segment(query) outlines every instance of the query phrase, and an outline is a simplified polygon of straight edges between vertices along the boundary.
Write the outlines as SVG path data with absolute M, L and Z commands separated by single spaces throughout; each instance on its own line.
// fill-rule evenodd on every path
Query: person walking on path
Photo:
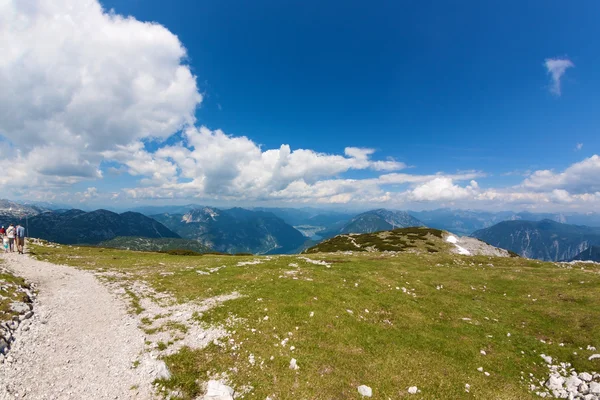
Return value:
M 10 224 L 8 228 L 7 227 L 6 236 L 8 237 L 9 241 L 9 246 L 10 252 L 14 252 L 15 231 L 15 228 L 13 224 Z
M 18 224 L 16 228 L 16 235 L 17 249 L 19 254 L 24 254 L 25 234 L 25 228 L 19 224 Z

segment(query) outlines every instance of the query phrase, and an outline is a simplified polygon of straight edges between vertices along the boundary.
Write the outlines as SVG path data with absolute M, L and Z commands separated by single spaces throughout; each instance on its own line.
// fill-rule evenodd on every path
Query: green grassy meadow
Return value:
M 374 399 L 422 398 L 427 399 L 519 399 L 538 398 L 528 390 L 531 373 L 538 381 L 547 379 L 547 367 L 539 355 L 547 354 L 562 362 L 570 362 L 579 371 L 600 371 L 600 360 L 589 361 L 588 345 L 600 347 L 600 269 L 598 265 L 582 264 L 571 267 L 518 258 L 467 257 L 440 252 L 401 253 L 308 254 L 308 259 L 325 261 L 329 267 L 308 262 L 299 255 L 262 257 L 213 255 L 189 256 L 84 247 L 54 247 L 32 246 L 30 250 L 40 259 L 85 269 L 126 273 L 123 282 L 142 280 L 157 291 L 171 294 L 180 302 L 196 301 L 236 291 L 243 297 L 228 301 L 196 317 L 208 325 L 228 323 L 230 336 L 203 349 L 184 349 L 164 359 L 173 375 L 170 380 L 161 382 L 165 387 L 180 390 L 187 400 L 202 394 L 202 383 L 214 376 L 225 374 L 230 385 L 249 399 L 359 399 L 358 385 L 372 387 Z M 289 366 L 291 358 L 296 358 L 299 369 L 293 371 Z M 412 385 L 421 391 L 413 396 L 406 391 Z M 219 267 L 218 271 L 207 274 L 197 273 Z M 237 265 L 259 259 L 259 264 Z M 477 371 L 480 366 L 490 375 Z

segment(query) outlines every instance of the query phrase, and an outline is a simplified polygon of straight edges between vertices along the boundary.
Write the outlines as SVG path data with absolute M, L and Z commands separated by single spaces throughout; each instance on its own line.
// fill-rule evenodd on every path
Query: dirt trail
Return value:
M 137 321 L 127 313 L 126 305 L 106 289 L 91 273 L 64 266 L 37 261 L 25 255 L 10 254 L 2 256 L 8 268 L 18 275 L 38 284 L 38 295 L 34 308 L 35 314 L 27 332 L 19 328 L 14 345 L 9 354 L 14 361 L 0 364 L 0 399 L 24 398 L 29 399 L 153 399 L 152 385 L 156 367 L 144 352 L 144 335 L 137 327 Z M 136 369 L 134 362 L 145 358 Z

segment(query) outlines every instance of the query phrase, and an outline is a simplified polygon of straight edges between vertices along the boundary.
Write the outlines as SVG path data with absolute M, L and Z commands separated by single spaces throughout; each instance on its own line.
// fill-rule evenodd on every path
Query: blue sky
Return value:
M 288 142 L 293 148 L 309 148 L 325 152 L 341 152 L 345 146 L 376 147 L 380 156 L 391 156 L 429 172 L 479 168 L 495 174 L 517 169 L 560 168 L 579 160 L 582 154 L 571 151 L 579 143 L 584 143 L 583 154 L 598 150 L 600 117 L 598 107 L 600 51 L 591 39 L 600 34 L 598 1 L 585 1 L 572 4 L 556 1 L 533 1 L 524 6 L 522 1 L 496 2 L 467 1 L 456 3 L 425 1 L 327 1 L 266 1 L 240 2 L 172 1 L 167 8 L 163 1 L 104 1 L 105 6 L 142 20 L 160 22 L 178 36 L 188 50 L 189 61 L 207 98 L 197 112 L 199 123 L 237 135 L 245 135 L 269 148 Z M 576 65 L 562 79 L 562 95 L 557 97 L 548 92 L 549 80 L 543 62 L 551 57 L 568 57 Z
M 107 95 L 84 85 L 64 102 L 66 111 L 81 91 L 88 97 L 119 99 L 105 114 L 78 116 L 65 123 L 69 136 L 82 138 L 78 156 L 61 168 L 40 169 L 42 175 L 57 181 L 46 190 L 14 189 L 18 197 L 51 197 L 67 193 L 68 200 L 87 202 L 184 202 L 192 199 L 215 203 L 325 204 L 362 205 L 378 202 L 395 207 L 429 208 L 438 206 L 477 207 L 532 208 L 594 208 L 600 204 L 600 193 L 592 178 L 600 169 L 600 161 L 594 158 L 600 145 L 598 105 L 600 52 L 592 39 L 600 34 L 599 2 L 517 1 L 492 2 L 464 1 L 459 4 L 435 1 L 276 1 L 230 2 L 133 0 L 101 1 L 104 11 L 94 9 L 95 0 L 87 0 L 69 12 L 74 1 L 60 0 L 44 11 L 14 8 L 16 13 L 75 13 L 82 28 L 70 33 L 81 36 L 81 48 L 97 46 L 105 70 L 93 77 L 100 82 L 107 71 L 127 82 Z M 228 149 L 222 156 L 240 159 L 239 153 L 229 151 L 235 143 L 214 136 L 218 128 L 229 138 L 245 137 L 261 150 L 279 149 L 282 144 L 320 154 L 344 157 L 346 147 L 372 149 L 367 158 L 398 163 L 384 168 L 365 163 L 316 172 L 311 169 L 282 181 L 269 165 L 269 183 L 252 184 L 257 176 L 241 178 L 240 170 L 268 168 L 252 166 L 252 161 L 238 164 L 234 171 L 210 170 L 216 161 L 194 156 L 193 169 L 183 153 L 192 140 L 185 132 L 191 128 L 197 136 L 202 125 L 214 133 L 203 133 Z M 126 89 L 141 76 L 167 76 L 177 64 L 189 70 L 194 78 L 172 78 L 179 88 L 188 85 L 183 94 L 156 87 L 156 93 L 145 91 L 145 100 L 169 98 L 169 102 L 148 106 L 153 114 L 169 108 L 159 126 L 144 111 L 136 121 L 129 120 L 141 105 L 128 106 L 127 99 L 138 98 Z M 26 160 L 36 153 L 30 143 L 9 140 L 17 135 L 36 137 L 15 123 L 0 123 L 0 132 Z M 55 126 L 60 110 L 42 110 L 28 98 L 22 102 L 41 124 Z M 56 48 L 56 53 L 84 54 L 64 68 L 89 72 L 86 50 L 65 45 Z M 367 181 L 382 176 L 383 172 L 409 174 L 419 179 L 396 179 L 394 184 Z M 97 37 L 82 25 L 86 23 L 115 29 L 115 35 Z M 545 62 L 550 59 L 568 63 L 556 82 Z M 184 141 L 178 160 L 155 152 Z M 120 112 L 119 107 L 128 112 L 118 121 L 94 130 L 94 126 Z M 135 55 L 139 75 L 130 74 L 124 60 Z M 161 24 L 163 31 L 153 33 L 147 24 L 133 24 L 132 20 Z M 171 175 L 158 177 L 149 165 L 160 165 L 163 172 L 172 168 Z M 31 67 L 33 81 L 39 70 L 48 71 L 48 64 Z M 108 145 L 89 144 L 105 134 Z M 146 145 L 142 152 L 129 146 L 140 140 Z M 75 179 L 72 170 L 85 171 L 86 179 Z M 206 190 L 221 180 L 226 190 Z M 60 146 L 45 134 L 44 146 Z M 248 185 L 264 190 L 247 196 Z M 351 194 L 349 179 L 362 188 Z M 151 39 L 149 44 L 135 32 L 146 32 Z M 317 159 L 312 161 L 335 164 L 339 159 Z M 119 33 L 127 44 L 111 43 Z M 114 16 L 130 16 L 121 25 Z M 8 27 L 18 40 L 19 27 Z M 112 134 L 138 129 L 138 134 Z M 300 196 L 299 181 L 307 185 Z M 42 37 L 44 27 L 34 30 Z

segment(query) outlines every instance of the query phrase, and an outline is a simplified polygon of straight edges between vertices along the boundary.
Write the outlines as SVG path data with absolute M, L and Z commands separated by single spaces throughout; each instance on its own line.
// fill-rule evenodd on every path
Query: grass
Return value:
M 572 268 L 519 258 L 464 257 L 443 252 L 428 253 L 437 236 L 416 232 L 406 243 L 424 251 L 417 253 L 399 253 L 309 254 L 310 259 L 327 261 L 330 267 L 308 263 L 297 256 L 259 257 L 235 257 L 216 255 L 194 257 L 65 246 L 58 248 L 36 247 L 35 252 L 39 258 L 80 268 L 127 273 L 128 279 L 141 279 L 157 291 L 172 293 L 181 303 L 238 291 L 242 296 L 196 316 L 207 324 L 222 324 L 236 316 L 229 338 L 200 350 L 185 348 L 165 359 L 173 377 L 162 385 L 181 391 L 187 400 L 202 395 L 201 383 L 210 377 L 225 373 L 235 390 L 253 387 L 244 397 L 260 399 L 358 399 L 357 386 L 364 384 L 373 388 L 373 399 L 405 398 L 408 386 L 417 386 L 422 392 L 409 398 L 444 399 L 452 398 L 531 399 L 538 398 L 528 390 L 528 380 L 520 377 L 532 373 L 539 379 L 547 378 L 547 368 L 540 357 L 543 352 L 563 362 L 570 362 L 579 371 L 599 371 L 599 360 L 589 361 L 588 345 L 600 346 L 600 269 L 598 265 L 582 264 Z M 288 369 L 292 357 L 297 359 L 300 370 Z M 226 267 L 208 275 L 196 273 L 222 266 Z M 261 264 L 237 266 L 238 262 L 260 260 Z M 491 376 L 478 372 L 477 367 L 483 367 Z M 465 383 L 471 384 L 470 394 L 464 391 Z
M 365 234 L 355 235 L 338 235 L 306 250 L 305 253 L 313 253 L 345 251 L 360 252 L 378 251 L 399 252 L 424 250 L 428 249 L 437 250 L 442 249 L 447 250 L 450 246 L 442 240 L 443 236 L 443 231 L 435 229 L 418 227 L 410 227 L 408 228 L 401 228 L 390 231 L 383 231 Z

